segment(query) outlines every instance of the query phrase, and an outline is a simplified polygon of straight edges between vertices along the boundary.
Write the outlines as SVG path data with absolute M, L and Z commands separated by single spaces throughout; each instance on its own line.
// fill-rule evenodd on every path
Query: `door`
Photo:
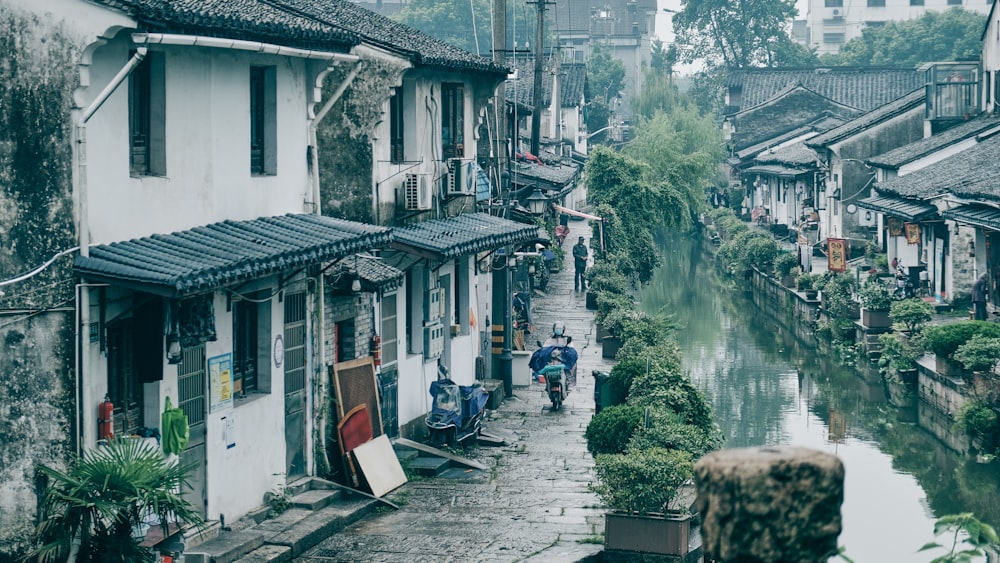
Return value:
M 178 365 L 178 407 L 183 410 L 188 419 L 190 440 L 186 448 L 180 455 L 182 464 L 192 464 L 194 468 L 188 477 L 188 483 L 182 487 L 182 496 L 205 518 L 207 510 L 207 467 L 206 444 L 207 376 L 205 350 L 204 344 L 196 347 L 183 349 L 182 362 Z
M 306 393 L 305 384 L 306 376 L 306 296 L 305 292 L 286 295 L 284 302 L 283 357 L 275 356 L 275 361 L 281 359 L 284 369 L 285 410 L 286 464 L 287 478 L 306 474 L 305 443 L 306 434 L 305 415 Z
M 133 323 L 130 318 L 108 325 L 108 397 L 114 405 L 113 424 L 114 436 L 127 436 L 138 432 L 143 425 L 143 387 L 134 365 L 134 344 Z
M 994 305 L 998 305 L 998 295 L 997 280 L 1000 280 L 1000 232 L 994 231 L 984 231 L 986 248 L 985 256 L 987 261 L 986 270 L 989 274 L 988 294 L 987 298 L 988 302 Z

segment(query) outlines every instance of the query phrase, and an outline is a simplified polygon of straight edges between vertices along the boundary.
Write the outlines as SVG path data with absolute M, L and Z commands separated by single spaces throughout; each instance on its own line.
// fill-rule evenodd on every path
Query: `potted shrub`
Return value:
M 978 333 L 967 342 L 959 346 L 952 357 L 962 364 L 966 370 L 988 374 L 993 372 L 1000 361 L 1000 338 L 986 336 Z
M 804 292 L 806 299 L 813 300 L 817 299 L 818 291 L 817 283 L 820 278 L 820 274 L 814 274 L 804 273 L 799 275 L 796 281 L 796 285 L 799 291 Z
M 911 385 L 916 383 L 916 361 L 922 352 L 904 335 L 894 332 L 879 335 L 879 342 L 881 346 L 881 354 L 878 360 L 878 364 L 883 374 L 892 379 L 897 379 L 902 382 Z
M 891 328 L 891 321 L 889 315 L 892 298 L 889 288 L 875 277 L 869 277 L 859 291 L 859 296 L 862 307 L 862 324 L 867 328 Z
M 906 327 L 906 330 L 912 333 L 917 332 L 928 322 L 932 319 L 933 307 L 931 304 L 915 298 L 892 302 L 890 309 L 890 318 L 893 323 L 899 323 Z
M 822 292 L 823 307 L 830 315 L 844 319 L 856 320 L 860 318 L 860 304 L 853 299 L 853 294 L 857 289 L 857 281 L 855 277 L 847 274 L 839 273 L 827 273 L 819 288 Z
M 597 482 L 591 488 L 610 509 L 606 514 L 605 527 L 605 548 L 610 550 L 634 551 L 667 555 L 687 555 L 691 515 L 674 509 L 673 504 L 682 485 L 693 477 L 693 459 L 689 452 L 661 448 L 631 449 L 621 454 L 600 454 L 595 459 Z
M 959 375 L 962 367 L 953 358 L 959 347 L 972 339 L 975 335 L 981 335 L 992 338 L 1000 338 L 1000 325 L 985 321 L 963 321 L 955 323 L 927 327 L 922 333 L 924 349 L 934 354 L 937 362 L 936 369 L 939 373 L 950 375 Z
M 781 280 L 781 283 L 786 287 L 794 287 L 796 277 L 793 273 L 798 268 L 798 261 L 796 256 L 789 252 L 783 252 L 774 259 L 774 269 L 776 277 Z
M 620 336 L 620 319 L 622 311 L 631 311 L 635 309 L 635 300 L 629 295 L 616 293 L 608 291 L 601 291 L 596 298 L 597 306 L 595 316 L 595 322 L 597 326 L 596 340 L 599 342 L 609 336 Z

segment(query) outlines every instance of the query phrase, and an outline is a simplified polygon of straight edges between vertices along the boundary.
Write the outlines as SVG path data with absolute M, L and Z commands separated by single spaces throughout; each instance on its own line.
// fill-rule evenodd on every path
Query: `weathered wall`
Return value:
M 0 97 L 0 249 L 0 281 L 10 280 L 39 266 L 58 253 L 75 245 L 72 201 L 69 114 L 72 90 L 77 86 L 78 43 L 62 28 L 0 1 Z M 70 270 L 71 257 L 65 257 L 29 280 L 0 287 L 0 375 L 0 507 L 0 561 L 22 550 L 33 526 L 36 507 L 35 465 L 41 463 L 63 466 L 72 447 L 73 425 L 72 301 L 74 288 Z

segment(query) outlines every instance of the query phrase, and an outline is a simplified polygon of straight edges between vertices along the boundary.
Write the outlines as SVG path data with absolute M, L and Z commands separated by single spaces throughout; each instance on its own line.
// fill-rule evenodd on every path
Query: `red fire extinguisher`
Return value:
M 103 402 L 99 404 L 98 433 L 98 438 L 104 440 L 110 440 L 114 438 L 113 429 L 113 417 L 114 405 L 110 400 L 108 395 L 106 395 Z
M 380 335 L 376 334 L 372 338 L 372 344 L 371 342 L 373 360 L 374 366 L 377 367 L 381 366 L 381 339 Z

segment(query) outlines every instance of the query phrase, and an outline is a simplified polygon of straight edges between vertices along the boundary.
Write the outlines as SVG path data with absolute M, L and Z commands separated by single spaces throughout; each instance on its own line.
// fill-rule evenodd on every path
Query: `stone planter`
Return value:
M 953 359 L 935 354 L 935 370 L 938 374 L 954 377 L 959 377 L 965 374 L 965 370 L 961 363 Z
M 641 515 L 610 511 L 605 516 L 605 549 L 611 550 L 682 556 L 687 554 L 689 550 L 691 519 L 689 515 L 677 516 Z
M 585 295 L 585 303 L 586 309 L 591 310 L 597 310 L 597 293 L 589 291 Z
M 596 327 L 596 334 L 595 338 L 597 342 L 602 342 L 606 338 L 613 335 L 601 324 L 599 322 Z
M 804 292 L 806 300 L 812 301 L 816 301 L 818 298 L 818 290 L 805 290 Z
M 889 315 L 889 311 L 873 311 L 861 308 L 862 323 L 866 328 L 883 329 L 891 328 L 891 323 Z
M 609 335 L 602 340 L 602 358 L 607 359 L 614 359 L 623 344 L 621 338 L 616 336 L 611 336 Z
M 794 288 L 796 285 L 796 277 L 790 274 L 788 274 L 781 277 L 781 282 L 784 287 L 790 288 Z

